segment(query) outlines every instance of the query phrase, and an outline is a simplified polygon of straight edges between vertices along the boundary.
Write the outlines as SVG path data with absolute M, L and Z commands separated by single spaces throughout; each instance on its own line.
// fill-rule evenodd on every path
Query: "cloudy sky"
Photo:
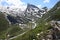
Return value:
M 38 6 L 40 8 L 44 7 L 45 6 L 49 7 L 47 8 L 51 8 L 60 0 L 0 0 L 0 6 L 6 6 L 18 8 L 22 8 L 22 9 L 26 8 L 26 7 L 28 3 Z

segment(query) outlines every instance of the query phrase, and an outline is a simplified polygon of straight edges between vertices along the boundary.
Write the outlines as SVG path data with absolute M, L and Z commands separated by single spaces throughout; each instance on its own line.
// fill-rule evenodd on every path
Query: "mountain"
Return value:
M 42 9 L 41 11 L 37 6 L 30 4 L 28 4 L 26 10 L 25 11 L 21 11 L 21 10 L 17 8 L 18 9 L 11 9 L 8 7 L 7 7 L 3 9 L 1 9 L 4 14 L 7 15 L 6 17 L 8 21 L 14 24 L 18 23 L 21 24 L 25 24 L 29 22 L 29 21 L 33 21 L 34 20 L 35 21 L 42 17 L 41 13 L 44 13 Z
M 58 2 L 57 3 L 50 11 L 49 11 L 45 14 L 43 15 L 41 19 L 37 21 L 38 24 L 36 28 L 29 31 L 23 35 L 12 40 L 59 40 L 60 38 L 60 32 L 59 28 L 60 30 L 59 26 L 60 28 L 58 21 L 57 23 L 58 19 L 60 22 L 60 1 Z M 52 22 L 52 25 L 49 23 Z M 53 22 L 51 21 L 54 20 Z M 57 27 L 57 25 L 58 25 L 58 26 Z
M 38 18 L 41 18 L 41 12 L 44 10 L 40 10 L 37 6 L 30 4 L 28 4 L 24 14 L 26 15 L 24 16 L 30 19 L 38 20 Z M 44 13 L 44 12 L 43 11 L 43 13 Z

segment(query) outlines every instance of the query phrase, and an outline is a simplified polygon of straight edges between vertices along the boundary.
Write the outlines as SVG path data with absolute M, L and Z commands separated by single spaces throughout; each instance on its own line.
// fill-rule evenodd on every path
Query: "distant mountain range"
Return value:
M 21 10 L 17 8 L 18 9 L 9 9 L 9 7 L 2 9 L 0 9 L 0 11 L 4 13 L 4 14 L 8 16 L 6 16 L 7 18 L 10 22 L 16 24 L 14 23 L 18 23 L 22 24 L 23 23 L 24 24 L 30 21 L 34 21 L 33 20 L 35 21 L 42 17 L 41 13 L 44 13 L 43 10 L 39 9 L 37 6 L 30 4 L 28 4 L 26 10 L 25 11 L 21 11 Z

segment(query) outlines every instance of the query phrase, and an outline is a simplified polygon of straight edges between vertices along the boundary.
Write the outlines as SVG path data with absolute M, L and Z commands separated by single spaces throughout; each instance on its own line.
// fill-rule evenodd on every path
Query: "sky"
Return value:
M 47 8 L 51 8 L 60 0 L 0 0 L 0 6 L 5 6 L 3 7 L 8 6 L 12 8 L 18 8 L 25 9 L 26 8 L 28 3 L 31 4 L 35 5 L 40 8 L 42 8 L 46 6 Z

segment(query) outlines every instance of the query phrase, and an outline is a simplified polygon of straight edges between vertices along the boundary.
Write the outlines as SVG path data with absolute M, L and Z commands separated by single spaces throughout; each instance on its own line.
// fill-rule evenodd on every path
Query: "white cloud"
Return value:
M 37 5 L 38 8 L 42 8 L 42 6 L 41 5 Z
M 49 1 L 51 0 L 45 0 L 42 2 L 47 3 L 51 2 Z
M 0 5 L 2 5 L 1 3 L 5 1 L 5 2 L 9 4 L 10 5 L 5 5 L 11 7 L 12 8 L 20 8 L 24 10 L 26 8 L 26 4 L 20 0 L 0 0 Z M 4 5 L 3 5 L 3 6 L 4 6 Z

